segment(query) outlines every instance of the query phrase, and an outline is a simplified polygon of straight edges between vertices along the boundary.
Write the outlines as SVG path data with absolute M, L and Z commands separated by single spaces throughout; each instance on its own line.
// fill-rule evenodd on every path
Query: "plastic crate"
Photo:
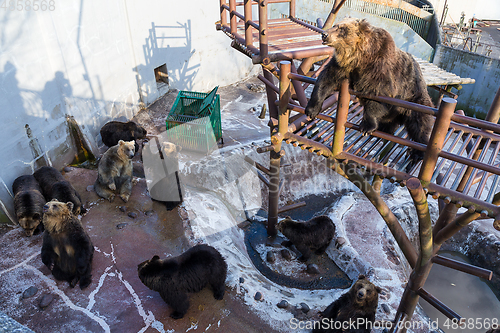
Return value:
M 180 91 L 167 117 L 166 122 L 167 136 L 168 140 L 183 147 L 183 149 L 198 151 L 204 153 L 208 153 L 217 146 L 217 143 L 222 136 L 220 106 L 220 97 L 216 93 L 218 86 L 209 93 L 204 93 L 185 91 Z

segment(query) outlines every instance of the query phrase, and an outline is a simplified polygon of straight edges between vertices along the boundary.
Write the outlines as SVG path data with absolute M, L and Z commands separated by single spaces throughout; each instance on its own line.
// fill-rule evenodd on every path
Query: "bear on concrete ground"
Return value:
M 335 234 L 335 226 L 332 220 L 326 216 L 317 216 L 306 222 L 298 222 L 294 221 L 289 217 L 287 217 L 278 224 L 278 230 L 290 240 L 282 244 L 288 246 L 294 245 L 301 254 L 299 260 L 306 261 L 311 257 L 311 250 L 318 254 L 323 254 L 329 245 Z
M 83 207 L 81 198 L 79 194 L 75 189 L 63 176 L 58 170 L 53 167 L 48 166 L 44 166 L 35 171 L 33 175 L 39 183 L 46 201 L 51 201 L 52 199 L 56 199 L 61 202 L 67 202 L 69 201 L 73 203 L 73 212 L 75 215 L 84 214 L 87 210 Z
M 132 159 L 135 153 L 134 141 L 127 141 L 127 142 L 120 140 L 118 144 L 108 149 L 101 158 L 98 164 L 98 176 L 93 187 L 98 195 L 110 201 L 113 201 L 116 191 L 120 197 L 124 202 L 127 202 L 131 194 L 132 186 L 132 180 L 133 168 Z
M 369 333 L 373 325 L 378 304 L 378 299 L 381 289 L 369 281 L 364 275 L 360 275 L 349 291 L 341 296 L 327 307 L 321 314 L 323 319 L 319 322 L 316 322 L 312 333 Z
M 151 259 L 144 262 L 138 265 L 138 275 L 143 284 L 152 290 L 159 292 L 162 298 L 173 310 L 170 316 L 175 319 L 182 318 L 186 313 L 189 307 L 189 302 L 187 293 L 200 291 L 208 285 L 212 287 L 214 299 L 222 300 L 225 292 L 225 283 L 227 272 L 227 265 L 221 254 L 214 248 L 204 244 L 200 244 L 193 247 L 179 256 L 162 260 L 156 255 Z
M 111 147 L 117 145 L 120 140 L 127 141 L 134 141 L 138 139 L 142 139 L 146 137 L 147 131 L 143 127 L 132 121 L 127 122 L 111 121 L 103 126 L 100 131 L 102 141 L 106 146 Z M 136 142 L 135 145 L 135 150 L 136 152 L 140 149 Z
M 45 205 L 46 201 L 42 193 L 42 190 L 37 181 L 32 175 L 22 175 L 14 180 L 12 187 L 14 198 L 14 208 L 17 220 L 20 225 L 24 230 L 27 236 L 32 236 L 33 234 L 37 234 L 43 231 L 42 217 L 43 213 L 43 206 Z
M 41 253 L 42 262 L 50 269 L 54 277 L 58 280 L 68 281 L 72 288 L 79 282 L 80 288 L 84 290 L 91 282 L 91 267 L 94 249 L 91 240 L 78 219 L 72 212 L 73 206 L 73 202 L 62 203 L 55 199 L 45 204 L 44 209 L 43 222 L 45 229 Z
M 385 30 L 371 25 L 365 20 L 346 18 L 325 32 L 322 43 L 335 48 L 335 53 L 320 74 L 305 110 L 306 115 L 313 119 L 321 112 L 322 105 L 326 98 L 335 91 L 340 89 L 340 84 L 345 79 L 349 79 L 350 87 L 355 91 L 374 96 L 386 96 L 433 107 L 420 67 L 412 55 L 397 48 L 391 35 Z M 391 105 L 364 98 L 358 98 L 364 109 L 360 130 L 364 134 L 370 134 L 377 129 L 388 133 L 393 134 L 398 127 L 404 124 L 410 138 L 415 141 L 427 145 L 434 121 L 432 116 L 398 106 Z M 423 152 L 413 152 L 411 158 L 415 162 L 423 158 Z

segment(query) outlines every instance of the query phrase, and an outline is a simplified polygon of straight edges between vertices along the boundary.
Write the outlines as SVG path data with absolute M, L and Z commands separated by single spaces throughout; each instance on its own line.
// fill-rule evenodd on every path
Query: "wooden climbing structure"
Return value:
M 268 175 L 269 201 L 267 230 L 269 236 L 275 236 L 278 213 L 295 207 L 278 207 L 280 188 L 280 162 L 284 152 L 282 146 L 284 142 L 325 157 L 329 166 L 355 184 L 373 204 L 383 218 L 413 270 L 406 287 L 390 332 L 406 332 L 404 323 L 411 319 L 419 298 L 423 298 L 450 319 L 461 320 L 459 315 L 424 289 L 424 285 L 433 264 L 438 264 L 490 280 L 493 276 L 491 271 L 445 258 L 437 254 L 442 244 L 474 219 L 494 219 L 494 227 L 500 231 L 500 193 L 498 187 L 500 180 L 500 127 L 497 123 L 500 115 L 500 89 L 495 98 L 485 120 L 470 118 L 455 110 L 456 96 L 438 86 L 472 83 L 472 79 L 463 79 L 440 70 L 432 64 L 420 62 L 426 81 L 441 92 L 438 109 L 381 96 L 369 96 L 350 90 L 347 80 L 342 83 L 340 90 L 325 101 L 320 115 L 312 121 L 303 113 L 307 102 L 305 90 L 316 82 L 315 78 L 326 62 L 311 71 L 312 65 L 331 56 L 334 50 L 321 44 L 321 33 L 332 26 L 338 12 L 345 0 L 337 0 L 322 29 L 295 18 L 295 0 L 245 0 L 241 2 L 220 0 L 221 20 L 216 26 L 233 40 L 232 46 L 252 58 L 253 63 L 262 65 L 263 73 L 259 78 L 265 83 L 270 111 L 271 144 L 257 151 L 270 153 L 270 167 L 256 166 Z M 358 96 L 385 103 L 400 106 L 436 117 L 429 144 L 425 145 L 409 140 L 403 126 L 392 135 L 377 130 L 371 136 L 364 136 L 358 131 L 363 109 L 357 101 Z M 400 224 L 380 195 L 382 181 L 386 178 L 408 188 L 418 214 L 420 247 L 415 250 Z M 289 3 L 289 18 L 268 20 L 267 4 Z M 425 152 L 424 159 L 416 165 L 409 167 L 406 156 L 410 148 Z M 427 200 L 431 196 L 440 202 L 440 213 L 437 221 L 431 221 Z M 258 20 L 252 20 L 252 5 L 258 6 Z M 467 208 L 464 213 L 456 214 L 461 207 Z

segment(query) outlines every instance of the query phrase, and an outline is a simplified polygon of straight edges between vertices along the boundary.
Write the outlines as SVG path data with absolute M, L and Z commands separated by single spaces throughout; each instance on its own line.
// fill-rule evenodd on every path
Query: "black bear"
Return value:
M 69 201 L 73 203 L 73 212 L 75 215 L 84 214 L 87 210 L 83 207 L 81 198 L 79 194 L 75 189 L 63 176 L 58 170 L 53 167 L 48 166 L 44 166 L 35 171 L 33 175 L 39 183 L 46 201 L 51 201 L 52 199 L 56 199 L 61 202 L 67 202 Z
M 73 202 L 62 203 L 55 199 L 45 204 L 44 209 L 43 222 L 45 229 L 41 253 L 42 262 L 50 269 L 54 277 L 58 280 L 68 281 L 72 288 L 79 282 L 80 288 L 84 290 L 91 282 L 91 267 L 94 249 L 90 238 L 84 229 L 81 223 L 72 212 L 73 206 Z
M 14 208 L 17 220 L 20 225 L 24 230 L 27 236 L 31 236 L 40 232 L 43 231 L 42 217 L 43 213 L 43 207 L 46 202 L 41 189 L 36 179 L 31 175 L 22 175 L 14 180 L 12 187 L 14 198 Z
M 119 195 L 124 202 L 127 202 L 131 194 L 133 184 L 132 183 L 133 166 L 132 162 L 135 152 L 134 141 L 129 141 L 127 142 L 120 140 L 117 145 L 111 147 L 107 150 L 99 161 L 98 166 L 98 176 L 94 184 L 94 188 L 97 194 L 111 202 L 115 196 L 115 190 Z
M 205 286 L 210 285 L 213 291 L 214 298 L 218 300 L 222 300 L 225 292 L 225 283 L 227 272 L 227 265 L 221 254 L 214 248 L 204 244 L 200 244 L 193 247 L 179 256 L 162 260 L 156 255 L 151 259 L 143 262 L 138 265 L 138 275 L 143 284 L 152 290 L 159 292 L 162 299 L 174 309 L 170 316 L 175 319 L 182 318 L 186 313 L 189 307 L 188 292 L 200 292 Z
M 320 113 L 324 100 L 335 91 L 339 89 L 340 83 L 345 79 L 349 79 L 350 87 L 355 91 L 370 95 L 391 97 L 428 106 L 433 107 L 422 73 L 418 64 L 410 54 L 397 48 L 391 35 L 385 30 L 371 25 L 365 20 L 347 18 L 326 31 L 323 35 L 323 43 L 334 48 L 335 53 L 318 77 L 317 81 L 305 110 L 306 115 L 313 119 Z M 360 98 L 360 103 L 364 108 L 363 119 L 360 125 L 360 131 L 364 134 L 369 134 L 378 129 L 388 133 L 393 134 L 398 127 L 404 124 L 410 138 L 417 142 L 427 145 L 434 121 L 433 116 L 401 107 L 382 103 L 368 99 Z M 423 158 L 423 152 L 412 152 L 411 159 L 415 162 Z
M 127 141 L 134 141 L 138 139 L 142 139 L 146 137 L 147 131 L 143 127 L 132 121 L 127 122 L 111 121 L 103 126 L 100 131 L 102 141 L 106 146 L 111 147 L 117 145 L 120 140 Z M 140 149 L 136 142 L 135 145 L 135 150 L 136 152 Z
M 378 304 L 378 297 L 381 289 L 369 281 L 364 275 L 360 275 L 349 291 L 341 296 L 327 307 L 321 314 L 323 318 L 320 322 L 316 322 L 312 333 L 370 333 L 373 325 Z
M 323 254 L 329 245 L 335 234 L 335 226 L 332 220 L 326 216 L 317 216 L 306 222 L 295 222 L 289 217 L 287 217 L 278 224 L 278 230 L 290 240 L 282 245 L 289 246 L 294 245 L 301 254 L 299 260 L 306 261 L 310 258 L 312 249 L 317 254 Z

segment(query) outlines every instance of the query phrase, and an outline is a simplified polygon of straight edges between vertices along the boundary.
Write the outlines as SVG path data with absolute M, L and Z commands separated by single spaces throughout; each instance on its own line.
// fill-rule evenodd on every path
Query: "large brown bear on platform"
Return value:
M 365 20 L 347 18 L 326 31 L 323 35 L 323 44 L 335 48 L 335 53 L 318 78 L 305 111 L 306 115 L 313 119 L 320 113 L 324 100 L 335 91 L 339 90 L 341 82 L 345 79 L 349 80 L 351 90 L 371 95 L 391 97 L 428 106 L 433 106 L 422 74 L 419 65 L 410 54 L 397 48 L 392 37 L 386 30 L 372 26 Z M 411 139 L 427 145 L 433 124 L 433 117 L 425 114 L 400 107 L 377 102 L 369 99 L 360 98 L 360 102 L 364 109 L 363 120 L 360 125 L 360 131 L 364 134 L 370 134 L 377 129 L 392 134 L 400 125 L 404 124 Z M 413 154 L 414 158 L 421 159 L 424 155 L 420 152 Z

